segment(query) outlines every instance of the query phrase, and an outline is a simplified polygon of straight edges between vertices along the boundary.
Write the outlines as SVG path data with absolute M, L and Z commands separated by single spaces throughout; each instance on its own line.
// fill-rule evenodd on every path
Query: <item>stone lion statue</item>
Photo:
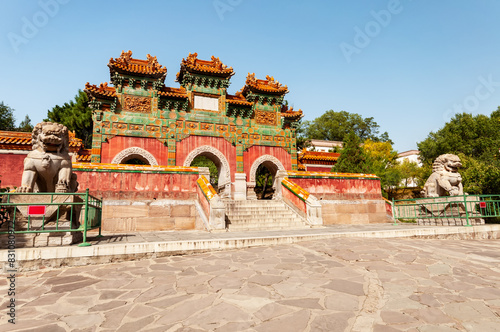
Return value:
M 77 189 L 76 174 L 72 174 L 72 162 L 69 153 L 69 139 L 67 127 L 61 124 L 49 122 L 43 122 L 36 125 L 33 130 L 32 137 L 32 150 L 24 160 L 24 170 L 22 176 L 22 182 L 21 186 L 17 188 L 17 192 L 55 192 L 60 193 L 75 192 Z
M 442 154 L 433 162 L 433 172 L 426 182 L 422 193 L 423 197 L 429 197 L 452 196 L 463 195 L 462 176 L 458 173 L 458 169 L 462 166 L 460 158 L 458 156 L 451 154 Z

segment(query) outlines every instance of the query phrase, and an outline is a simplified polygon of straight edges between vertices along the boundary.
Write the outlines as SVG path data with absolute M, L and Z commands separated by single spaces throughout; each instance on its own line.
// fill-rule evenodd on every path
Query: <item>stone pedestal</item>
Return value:
M 478 198 L 467 197 L 467 203 L 464 202 L 463 196 L 454 197 L 449 197 L 423 199 L 418 201 L 419 205 L 419 213 L 417 221 L 418 225 L 431 225 L 458 226 L 467 225 L 466 210 L 465 204 L 467 204 L 467 210 L 469 217 L 469 225 L 481 225 L 485 223 L 483 218 L 482 220 L 475 211 L 475 205 L 479 202 Z
M 229 180 L 229 182 L 221 184 L 218 185 L 218 192 L 219 196 L 223 199 L 230 199 L 231 197 L 231 183 Z
M 256 183 L 254 182 L 247 182 L 246 185 L 246 199 L 249 200 L 257 200 L 257 195 L 256 197 L 255 189 Z
M 234 192 L 233 196 L 234 200 L 246 200 L 247 198 L 247 189 L 246 174 L 244 173 L 235 173 Z
M 28 219 L 29 221 L 29 230 L 54 230 L 77 229 L 80 225 L 79 221 L 82 205 L 64 205 L 64 203 L 69 203 L 82 202 L 81 197 L 70 195 L 38 195 L 10 195 L 9 203 L 26 204 L 30 204 L 17 206 L 15 213 L 15 231 L 22 231 L 28 230 Z M 28 233 L 16 234 L 16 247 L 31 247 L 48 246 L 67 245 L 82 241 L 82 232 L 54 232 L 52 233 Z M 46 206 L 46 210 L 44 215 L 28 216 L 28 205 Z M 7 235 L 0 236 L 0 248 L 4 248 L 4 243 L 6 243 Z M 10 212 L 10 218 L 14 217 L 13 208 Z M 59 205 L 46 205 L 52 202 Z M 2 227 L 7 229 L 7 222 Z
M 225 229 L 226 225 L 225 224 L 225 206 L 224 204 L 218 196 L 215 196 L 210 202 L 210 210 L 209 223 L 211 228 L 217 230 L 221 230 Z

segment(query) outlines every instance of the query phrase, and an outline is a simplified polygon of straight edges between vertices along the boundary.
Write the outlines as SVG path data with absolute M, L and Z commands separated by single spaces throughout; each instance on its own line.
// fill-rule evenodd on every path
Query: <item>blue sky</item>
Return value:
M 416 143 L 426 138 L 429 132 L 439 129 L 458 111 L 488 115 L 500 105 L 500 0 L 466 0 L 357 0 L 278 1 L 264 0 L 103 1 L 52 0 L 30 1 L 0 1 L 0 100 L 12 107 L 19 123 L 27 113 L 34 123 L 41 121 L 53 106 L 69 101 L 88 82 L 94 84 L 109 81 L 108 61 L 112 57 L 118 57 L 122 50 L 133 50 L 133 57 L 145 59 L 147 54 L 156 55 L 159 62 L 168 68 L 166 85 L 179 87 L 174 80 L 182 59 L 192 52 L 198 52 L 199 58 L 208 59 L 214 55 L 236 70 L 228 93 L 234 93 L 242 87 L 248 72 L 255 72 L 258 79 L 270 75 L 290 88 L 286 99 L 297 109 L 302 108 L 306 120 L 312 120 L 330 109 L 337 111 L 343 110 L 374 118 L 382 131 L 387 131 L 399 152 L 417 148 Z

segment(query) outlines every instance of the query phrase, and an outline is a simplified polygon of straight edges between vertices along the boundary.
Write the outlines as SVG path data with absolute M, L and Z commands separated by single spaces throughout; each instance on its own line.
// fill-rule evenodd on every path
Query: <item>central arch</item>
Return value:
M 230 167 L 228 162 L 225 156 L 217 149 L 213 147 L 208 145 L 204 145 L 197 148 L 190 152 L 184 162 L 182 166 L 189 167 L 195 158 L 199 156 L 204 156 L 210 159 L 216 166 L 218 170 L 219 177 L 218 182 L 218 188 L 221 193 L 223 197 L 230 197 L 231 187 L 231 182 Z
M 141 148 L 137 147 L 131 147 L 123 150 L 116 155 L 111 162 L 113 164 L 120 164 L 124 163 L 129 160 L 136 158 L 143 161 L 149 165 L 155 166 L 159 165 L 156 159 L 152 154 L 145 150 Z

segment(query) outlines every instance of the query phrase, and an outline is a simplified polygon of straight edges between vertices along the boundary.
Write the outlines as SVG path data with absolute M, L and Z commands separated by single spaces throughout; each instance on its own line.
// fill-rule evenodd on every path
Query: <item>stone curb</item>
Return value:
M 50 267 L 54 268 L 64 266 L 75 266 L 107 263 L 144 258 L 148 258 L 195 253 L 210 251 L 238 249 L 256 246 L 264 246 L 295 243 L 303 241 L 321 240 L 336 238 L 436 238 L 477 239 L 500 238 L 500 225 L 482 225 L 470 227 L 432 227 L 374 231 L 319 232 L 312 234 L 261 236 L 208 239 L 133 243 L 103 244 L 86 247 L 70 246 L 16 249 L 15 253 L 18 272 L 34 270 Z M 0 253 L 0 258 L 4 265 L 3 270 L 7 272 L 7 265 L 8 251 L 3 249 Z

